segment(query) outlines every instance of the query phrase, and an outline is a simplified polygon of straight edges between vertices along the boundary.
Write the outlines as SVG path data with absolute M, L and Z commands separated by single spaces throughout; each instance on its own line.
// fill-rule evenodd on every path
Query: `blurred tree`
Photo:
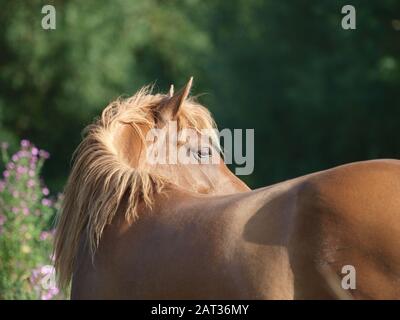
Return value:
M 47 168 L 46 174 L 59 189 L 67 173 L 72 152 L 80 140 L 80 131 L 110 101 L 123 94 L 131 94 L 144 84 L 156 81 L 158 86 L 165 90 L 171 82 L 190 76 L 189 69 L 200 69 L 198 57 L 210 50 L 207 36 L 179 11 L 177 5 L 156 1 L 143 0 L 139 1 L 73 1 L 49 1 L 57 10 L 57 28 L 52 31 L 41 29 L 43 1 L 1 1 L 3 10 L 0 14 L 0 69 L 0 138 L 15 142 L 19 138 L 28 137 L 40 146 L 48 149 L 54 155 Z
M 217 106 L 216 114 L 220 124 L 230 127 L 254 127 L 256 140 L 256 159 L 255 172 L 248 180 L 252 186 L 260 186 L 349 162 L 382 157 L 400 157 L 400 141 L 395 138 L 400 117 L 399 93 L 400 33 L 393 26 L 393 20 L 399 19 L 400 5 L 398 1 L 388 0 L 376 2 L 352 1 L 357 11 L 357 30 L 345 30 L 341 29 L 341 8 L 348 2 L 342 1 L 286 1 L 234 0 L 229 2 L 218 0 L 213 2 L 213 8 L 208 10 L 207 24 L 216 55 L 212 56 L 209 62 L 217 71 L 208 84 L 217 90 L 213 104 Z

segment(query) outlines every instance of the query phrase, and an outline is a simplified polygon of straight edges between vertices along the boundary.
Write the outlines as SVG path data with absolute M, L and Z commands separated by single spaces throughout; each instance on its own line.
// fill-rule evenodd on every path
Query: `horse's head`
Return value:
M 133 112 L 137 107 L 137 113 L 141 113 L 142 119 L 121 120 L 114 134 L 114 144 L 122 159 L 135 169 L 166 180 L 176 187 L 202 194 L 224 194 L 249 190 L 249 188 L 229 170 L 224 162 L 219 145 L 218 135 L 215 124 L 208 110 L 189 96 L 192 80 L 190 79 L 186 86 L 175 95 L 172 85 L 169 94 L 161 95 L 144 94 L 142 90 L 138 97 L 134 96 L 133 100 L 127 100 L 129 114 L 129 104 L 139 98 L 145 101 L 131 106 Z
M 88 127 L 84 138 L 75 153 L 75 160 L 64 193 L 64 201 L 55 236 L 55 263 L 61 286 L 65 286 L 69 282 L 82 234 L 86 235 L 92 254 L 94 254 L 106 225 L 110 223 L 123 202 L 126 220 L 130 222 L 136 217 L 141 206 L 151 207 L 157 194 L 164 190 L 172 190 L 178 189 L 195 194 L 217 195 L 250 190 L 247 186 L 231 173 L 220 156 L 218 138 L 213 119 L 207 109 L 188 97 L 192 80 L 176 94 L 171 91 L 167 94 L 151 94 L 147 86 L 128 99 L 118 99 L 105 108 L 100 119 Z

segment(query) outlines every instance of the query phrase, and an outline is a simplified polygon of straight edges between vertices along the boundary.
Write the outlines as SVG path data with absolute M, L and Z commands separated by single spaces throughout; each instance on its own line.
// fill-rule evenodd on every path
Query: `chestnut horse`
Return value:
M 179 128 L 207 129 L 216 126 L 207 109 L 188 96 L 191 86 L 190 82 L 177 94 L 152 94 L 146 87 L 129 99 L 113 101 L 104 111 L 98 120 L 87 128 L 85 137 L 76 152 L 73 166 L 65 191 L 65 198 L 56 233 L 55 244 L 55 264 L 60 285 L 64 288 L 71 284 L 71 299 L 310 299 L 351 298 L 362 299 L 400 298 L 400 162 L 395 160 L 378 160 L 354 163 L 315 173 L 252 191 L 229 170 L 222 161 L 218 164 L 202 164 L 200 158 L 219 155 L 217 148 L 211 144 L 206 152 L 189 146 L 186 153 L 199 160 L 198 164 L 149 164 L 146 160 L 147 141 L 144 136 L 151 128 L 163 127 L 169 120 L 176 120 Z M 353 268 L 353 284 L 349 287 L 343 286 L 345 265 Z

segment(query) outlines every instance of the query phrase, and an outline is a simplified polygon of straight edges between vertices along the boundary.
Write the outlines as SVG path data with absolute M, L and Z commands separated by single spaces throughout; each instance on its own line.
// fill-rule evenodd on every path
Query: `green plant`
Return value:
M 54 270 L 52 266 L 52 240 L 53 234 L 52 221 L 58 208 L 59 198 L 55 200 L 50 197 L 50 192 L 41 179 L 40 175 L 44 162 L 50 156 L 47 152 L 37 148 L 27 140 L 21 140 L 21 149 L 10 157 L 8 150 L 8 146 L 5 142 L 1 146 L 2 157 L 4 168 L 3 177 L 0 181 L 0 299 L 50 299 L 60 297 L 59 291 L 55 284 Z

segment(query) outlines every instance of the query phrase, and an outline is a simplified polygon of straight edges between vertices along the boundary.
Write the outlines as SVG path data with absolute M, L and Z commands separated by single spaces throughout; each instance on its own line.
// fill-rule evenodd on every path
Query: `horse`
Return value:
M 149 164 L 146 160 L 146 150 L 150 147 L 145 135 L 154 128 L 163 128 L 168 121 L 176 121 L 179 130 L 191 128 L 201 135 L 204 129 L 214 129 L 216 125 L 209 111 L 190 95 L 192 79 L 180 91 L 154 94 L 147 85 L 131 97 L 111 102 L 103 111 L 100 118 L 87 127 L 82 141 L 75 152 L 73 164 L 64 192 L 64 199 L 56 230 L 54 248 L 57 279 L 61 288 L 71 288 L 71 299 L 343 299 L 373 299 L 400 298 L 400 252 L 397 247 L 400 242 L 400 161 L 388 159 L 355 162 L 252 190 L 228 169 L 217 146 L 211 143 L 205 151 L 194 146 L 185 146 L 185 151 L 195 162 L 188 164 L 177 163 Z M 221 157 L 220 163 L 201 163 L 202 158 Z

